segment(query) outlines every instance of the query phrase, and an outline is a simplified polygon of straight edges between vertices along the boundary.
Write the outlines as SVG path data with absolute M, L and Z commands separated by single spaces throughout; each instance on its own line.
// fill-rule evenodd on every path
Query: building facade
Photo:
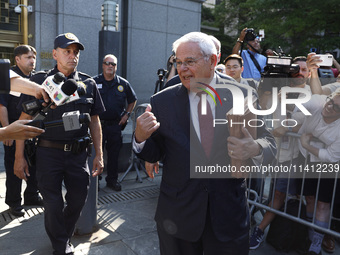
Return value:
M 102 6 L 104 2 L 114 2 L 118 4 L 118 21 L 117 32 L 119 47 L 116 53 L 119 60 L 117 73 L 129 80 L 136 92 L 139 99 L 138 103 L 147 102 L 154 90 L 157 78 L 157 69 L 166 67 L 166 62 L 171 52 L 172 43 L 185 33 L 193 31 L 200 31 L 201 15 L 201 4 L 206 0 L 115 0 L 111 1 L 97 0 L 58 0 L 54 1 L 46 0 L 1 0 L 0 44 L 0 58 L 9 58 L 13 60 L 12 54 L 14 47 L 20 44 L 27 43 L 37 48 L 37 70 L 50 69 L 55 65 L 52 55 L 53 43 L 55 36 L 61 33 L 70 32 L 74 33 L 85 46 L 85 50 L 80 55 L 80 61 L 78 69 L 93 76 L 98 73 L 102 55 L 99 58 L 99 50 L 102 46 L 103 42 L 99 40 L 99 34 L 102 29 Z M 18 4 L 23 5 L 20 14 L 18 10 Z M 110 46 L 110 41 L 105 43 Z

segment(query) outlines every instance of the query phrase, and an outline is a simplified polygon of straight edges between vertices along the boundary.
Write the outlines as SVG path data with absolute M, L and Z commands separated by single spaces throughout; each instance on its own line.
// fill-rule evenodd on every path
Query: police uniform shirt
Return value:
M 100 93 L 106 109 L 106 111 L 101 114 L 99 119 L 109 121 L 119 121 L 121 118 L 121 113 L 125 110 L 126 102 L 129 104 L 135 102 L 137 98 L 135 93 L 128 81 L 121 77 L 116 74 L 112 81 L 106 81 L 102 73 L 94 77 L 95 82 L 96 81 L 98 89 Z
M 9 94 L 0 94 L 0 104 L 1 104 L 6 107 L 8 112 L 8 116 L 9 124 L 19 119 L 21 112 L 17 107 L 20 101 L 21 97 L 16 96 Z M 15 66 L 14 66 L 10 69 L 22 77 L 26 78 L 30 78 L 31 77 L 31 73 L 30 75 L 26 75 L 21 71 L 19 67 Z
M 61 105 L 54 109 L 49 109 L 47 116 L 43 121 L 46 122 L 58 120 L 62 120 L 62 115 L 66 112 L 76 111 L 78 110 L 82 113 L 88 113 L 91 115 L 89 116 L 98 115 L 104 111 L 106 111 L 102 101 L 95 82 L 91 77 L 86 74 L 76 71 L 66 78 L 69 79 L 73 79 L 77 82 L 78 86 L 82 86 L 86 91 L 85 95 L 80 96 L 80 99 L 72 102 Z M 66 142 L 79 138 L 86 136 L 88 132 L 88 125 L 84 124 L 79 130 L 65 131 L 63 126 L 50 128 L 46 129 L 45 133 L 39 136 L 42 139 Z M 42 71 L 37 73 L 31 77 L 31 80 L 41 85 L 47 77 L 55 74 L 60 71 L 58 71 L 57 66 L 53 69 L 48 71 Z M 22 97 L 21 103 L 32 100 L 32 97 L 26 95 Z M 22 111 L 22 107 L 20 103 L 20 107 Z

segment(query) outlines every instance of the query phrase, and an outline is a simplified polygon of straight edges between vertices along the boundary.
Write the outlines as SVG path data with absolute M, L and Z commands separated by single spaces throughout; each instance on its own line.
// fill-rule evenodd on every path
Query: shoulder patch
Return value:
M 78 86 L 82 87 L 82 89 L 83 87 L 86 92 L 87 86 L 85 85 L 86 84 L 81 81 L 77 81 Z
M 85 73 L 81 72 L 78 71 L 79 74 L 88 78 L 93 78 L 91 76 Z
M 35 71 L 34 75 L 43 74 L 44 74 L 44 75 L 48 73 L 49 70 L 44 70 L 36 72 Z
M 123 92 L 124 91 L 124 87 L 121 85 L 120 84 L 117 88 L 119 92 Z

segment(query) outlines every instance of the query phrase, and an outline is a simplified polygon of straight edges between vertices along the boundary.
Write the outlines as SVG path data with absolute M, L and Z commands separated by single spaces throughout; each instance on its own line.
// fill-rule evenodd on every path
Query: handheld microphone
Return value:
M 33 120 L 33 121 L 26 124 L 32 126 L 37 127 L 43 129 L 64 126 L 64 130 L 67 131 L 77 130 L 81 128 L 82 124 L 86 124 L 90 123 L 91 119 L 89 114 L 87 113 L 82 113 L 81 115 L 79 111 L 74 111 L 72 112 L 65 112 L 63 115 L 61 120 L 50 121 L 48 122 L 43 122 L 43 120 Z
M 54 103 L 58 106 L 66 102 L 73 93 L 77 90 L 78 86 L 78 85 L 75 80 L 71 79 L 67 79 L 64 83 L 65 77 L 62 73 L 58 72 L 54 76 L 50 76 L 46 78 L 42 85 L 47 93 Z
M 40 112 L 36 113 L 33 117 L 33 120 L 42 120 L 46 118 L 47 113 L 50 108 L 52 104 L 60 105 L 68 100 L 73 93 L 77 90 L 78 86 L 77 82 L 73 79 L 69 79 L 66 81 L 61 85 L 52 86 L 50 85 L 49 87 L 54 89 L 50 89 L 50 90 L 53 94 L 52 93 L 53 97 L 50 93 L 48 93 L 51 99 L 52 99 L 50 103 L 46 106 L 42 108 Z M 44 85 L 45 83 L 48 78 L 44 81 Z
M 71 95 L 70 96 L 64 103 L 69 103 L 80 99 L 80 96 L 82 96 L 86 94 L 86 89 L 82 86 L 78 86 L 77 90 Z

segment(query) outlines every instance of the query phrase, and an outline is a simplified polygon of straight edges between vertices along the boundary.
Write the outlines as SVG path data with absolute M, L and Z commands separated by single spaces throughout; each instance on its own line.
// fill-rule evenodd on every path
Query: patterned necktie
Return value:
M 209 158 L 213 142 L 214 135 L 213 118 L 212 111 L 209 103 L 206 98 L 207 94 L 204 92 L 200 92 L 196 94 L 199 96 L 200 100 L 198 104 L 198 117 L 200 129 L 201 143 L 207 157 Z M 203 102 L 203 110 L 202 107 L 202 100 Z

